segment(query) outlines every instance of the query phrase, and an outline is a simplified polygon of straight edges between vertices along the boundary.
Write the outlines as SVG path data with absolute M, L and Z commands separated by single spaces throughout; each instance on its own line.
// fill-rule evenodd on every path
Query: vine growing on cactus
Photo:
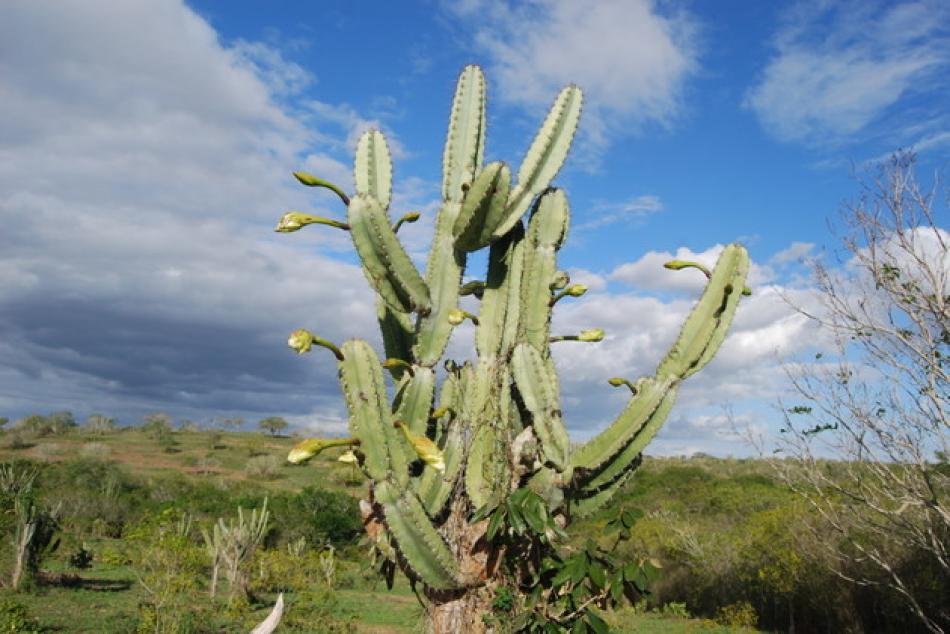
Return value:
M 370 486 L 361 506 L 365 528 L 390 575 L 398 568 L 415 584 L 434 632 L 474 632 L 500 629 L 522 631 L 606 631 L 594 608 L 644 592 L 656 566 L 620 562 L 594 542 L 572 553 L 563 543 L 569 521 L 595 513 L 625 484 L 640 463 L 641 452 L 658 431 L 674 403 L 679 384 L 707 364 L 722 343 L 742 293 L 749 264 L 744 247 L 727 245 L 713 270 L 676 261 L 671 268 L 699 268 L 709 277 L 707 286 L 655 375 L 634 381 L 611 377 L 611 385 L 628 387 L 632 398 L 614 422 L 588 442 L 573 451 L 560 410 L 558 378 L 549 346 L 558 341 L 598 342 L 605 336 L 597 327 L 575 335 L 551 336 L 550 321 L 557 304 L 587 291 L 557 268 L 557 254 L 567 236 L 570 215 L 567 195 L 550 185 L 567 156 L 581 113 L 582 91 L 569 85 L 559 93 L 513 179 L 509 166 L 499 161 L 484 164 L 486 83 L 479 67 L 468 65 L 460 75 L 452 105 L 443 159 L 442 198 L 425 274 L 419 273 L 397 236 L 400 225 L 419 216 L 409 213 L 394 223 L 390 214 L 392 166 L 385 138 L 379 131 L 367 131 L 358 142 L 355 159 L 355 192 L 351 197 L 334 184 L 308 174 L 294 173 L 301 184 L 334 190 L 346 207 L 346 221 L 289 211 L 276 228 L 286 233 L 314 223 L 349 231 L 366 277 L 377 296 L 378 320 L 385 348 L 384 360 L 365 340 L 351 339 L 338 346 L 303 329 L 293 333 L 287 343 L 301 354 L 318 345 L 334 353 L 349 415 L 350 438 L 302 441 L 290 455 L 291 462 L 303 462 L 329 446 L 349 446 Z M 442 358 L 453 329 L 467 319 L 474 323 L 476 359 L 462 363 Z M 461 284 L 468 254 L 488 248 L 488 269 L 484 280 Z M 477 315 L 459 309 L 459 298 L 471 294 L 480 301 Z M 635 516 L 621 513 L 612 525 L 626 532 Z

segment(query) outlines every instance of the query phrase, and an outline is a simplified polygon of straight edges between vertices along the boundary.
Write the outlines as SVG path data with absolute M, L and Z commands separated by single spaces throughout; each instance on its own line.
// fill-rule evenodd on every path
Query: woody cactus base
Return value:
M 624 485 L 639 464 L 642 451 L 658 431 L 673 406 L 679 384 L 709 362 L 722 343 L 743 291 L 749 261 L 744 247 L 728 245 L 711 271 L 689 262 L 670 262 L 669 268 L 698 267 L 708 276 L 708 285 L 655 374 L 635 381 L 612 377 L 610 384 L 630 388 L 631 400 L 615 421 L 590 441 L 573 451 L 562 417 L 557 374 L 549 346 L 558 341 L 597 342 L 605 336 L 599 328 L 568 336 L 550 336 L 551 312 L 560 301 L 585 294 L 557 265 L 557 254 L 566 239 L 570 215 L 566 192 L 549 186 L 567 156 L 581 114 L 582 92 L 573 84 L 561 90 L 520 165 L 514 185 L 509 167 L 503 161 L 484 164 L 486 83 L 479 67 L 467 66 L 460 75 L 452 106 L 443 159 L 442 199 L 425 275 L 418 271 L 397 236 L 400 226 L 419 217 L 409 213 L 394 223 L 389 214 L 393 171 L 386 140 L 378 130 L 363 134 L 355 152 L 355 195 L 310 174 L 294 174 L 303 185 L 332 188 L 347 207 L 346 222 L 291 211 L 282 218 L 276 230 L 290 232 L 312 223 L 349 231 L 368 282 L 374 288 L 386 359 L 382 360 L 368 342 L 356 338 L 337 346 L 303 329 L 292 334 L 288 344 L 302 354 L 315 345 L 329 349 L 336 358 L 348 413 L 351 438 L 303 441 L 290 453 L 291 462 L 303 462 L 330 446 L 350 446 L 343 459 L 356 462 L 369 481 L 368 499 L 360 502 L 366 529 L 389 579 L 397 568 L 409 578 L 427 609 L 429 629 L 434 632 L 532 631 L 607 631 L 595 609 L 645 592 L 656 567 L 649 562 L 621 562 L 594 542 L 573 551 L 566 548 L 563 529 L 574 519 L 594 514 Z M 476 361 L 441 360 L 453 329 L 467 319 L 476 326 Z M 488 248 L 486 279 L 462 284 L 467 255 Z M 481 302 L 477 315 L 459 309 L 459 297 L 472 294 Z M 624 535 L 636 517 L 625 511 L 610 524 Z M 391 375 L 392 397 L 384 374 Z

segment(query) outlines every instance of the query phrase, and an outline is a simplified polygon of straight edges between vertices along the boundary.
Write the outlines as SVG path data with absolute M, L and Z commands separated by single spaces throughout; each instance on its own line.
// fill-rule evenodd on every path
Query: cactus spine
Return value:
M 674 403 L 679 383 L 709 362 L 724 339 L 745 285 L 749 262 L 745 248 L 731 244 L 723 252 L 702 295 L 655 375 L 634 382 L 610 378 L 611 384 L 630 386 L 631 401 L 610 426 L 572 453 L 558 400 L 558 379 L 550 348 L 552 340 L 599 341 L 604 335 L 598 328 L 575 336 L 550 337 L 551 311 L 559 299 L 581 296 L 587 288 L 570 284 L 565 273 L 557 269 L 557 253 L 567 237 L 570 213 L 565 191 L 549 186 L 567 156 L 584 100 L 580 89 L 570 85 L 560 92 L 523 160 L 514 184 L 508 166 L 498 161 L 482 166 L 485 137 L 485 80 L 479 67 L 467 66 L 458 80 L 443 158 L 442 198 L 425 275 L 420 274 L 400 243 L 388 213 L 392 187 L 390 152 L 380 131 L 366 132 L 357 144 L 354 196 L 340 195 L 347 207 L 347 225 L 368 281 L 375 291 L 386 362 L 364 340 L 347 340 L 337 351 L 340 381 L 348 410 L 354 451 L 369 482 L 369 502 L 362 505 L 368 531 L 382 554 L 423 587 L 433 631 L 482 631 L 485 623 L 472 617 L 500 569 L 483 520 L 528 487 L 544 501 L 543 517 L 557 518 L 559 526 L 600 509 L 640 465 L 641 451 L 659 430 Z M 452 329 L 468 317 L 477 324 L 475 361 L 440 363 Z M 489 247 L 486 281 L 461 285 L 467 253 Z M 481 301 L 477 316 L 458 309 L 460 294 L 475 294 Z M 298 177 L 305 184 L 340 189 L 313 176 Z M 420 438 L 428 451 L 443 454 L 420 461 Z M 391 390 L 384 378 L 384 368 L 391 374 Z

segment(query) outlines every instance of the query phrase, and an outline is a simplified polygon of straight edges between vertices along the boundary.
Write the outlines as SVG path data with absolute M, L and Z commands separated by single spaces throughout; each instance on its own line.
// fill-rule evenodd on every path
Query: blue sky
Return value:
M 183 2 L 179 0 L 14 0 L 0 4 L 0 211 L 6 228 L 0 235 L 0 416 L 70 409 L 81 418 L 100 410 L 130 424 L 152 410 L 203 421 L 215 417 L 284 415 L 301 428 L 339 434 L 346 425 L 330 359 L 298 358 L 284 348 L 287 332 L 304 325 L 337 340 L 373 332 L 372 302 L 344 236 L 314 230 L 285 237 L 270 231 L 283 210 L 296 208 L 343 216 L 333 196 L 296 187 L 289 172 L 303 168 L 351 187 L 351 154 L 359 133 L 372 126 L 384 130 L 395 152 L 395 210 L 420 209 L 424 220 L 403 232 L 415 256 L 424 257 L 435 210 L 447 113 L 457 73 L 466 62 L 483 65 L 490 85 L 487 158 L 517 164 L 558 88 L 572 81 L 585 89 L 586 102 L 576 146 L 556 182 L 569 191 L 574 225 L 560 262 L 593 292 L 558 312 L 554 328 L 605 327 L 607 342 L 557 351 L 570 432 L 580 440 L 610 420 L 623 401 L 603 379 L 651 373 L 700 287 L 699 281 L 660 267 L 674 253 L 711 262 L 724 243 L 741 240 L 753 254 L 755 296 L 744 305 L 720 358 L 683 390 L 680 404 L 653 448 L 657 453 L 747 453 L 750 449 L 726 427 L 724 403 L 741 423 L 775 429 L 773 405 L 785 389 L 780 363 L 820 339 L 780 297 L 811 301 L 807 270 L 798 260 L 835 249 L 826 221 L 859 192 L 855 178 L 899 147 L 917 149 L 922 173 L 945 172 L 950 152 L 950 10 L 944 2 L 651 2 L 646 0 L 398 2 Z M 459 331 L 452 352 L 463 356 L 472 333 Z

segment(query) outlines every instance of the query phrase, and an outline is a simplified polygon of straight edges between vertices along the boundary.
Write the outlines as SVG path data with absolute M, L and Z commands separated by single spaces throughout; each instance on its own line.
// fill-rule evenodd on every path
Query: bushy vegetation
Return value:
M 208 475 L 188 463 L 208 454 L 209 432 L 173 432 L 182 451 L 167 455 L 141 430 L 111 431 L 95 439 L 111 450 L 104 458 L 88 458 L 88 433 L 78 429 L 37 439 L 29 450 L 0 450 L 0 460 L 17 460 L 18 469 L 36 469 L 33 495 L 38 509 L 57 509 L 59 549 L 43 553 L 30 591 L 0 596 L 0 631 L 169 632 L 248 631 L 266 615 L 278 591 L 286 596 L 285 631 L 311 632 L 313 622 L 326 623 L 325 632 L 348 632 L 376 624 L 387 631 L 413 631 L 422 613 L 405 583 L 388 592 L 378 581 L 362 538 L 355 484 L 346 483 L 350 468 L 329 454 L 306 468 L 280 467 L 284 475 L 276 480 L 246 479 L 244 469 L 252 450 L 278 456 L 294 442 L 259 434 L 222 433 L 216 438 L 218 471 Z M 797 632 L 838 631 L 909 632 L 916 626 L 903 603 L 883 586 L 854 587 L 833 573 L 857 574 L 856 563 L 829 562 L 807 506 L 780 481 L 764 460 L 694 459 L 645 459 L 635 484 L 621 491 L 612 509 L 578 524 L 573 544 L 579 552 L 590 547 L 611 551 L 622 562 L 656 561 L 660 569 L 649 594 L 633 608 L 602 615 L 613 631 L 677 632 L 699 630 L 706 632 L 786 631 L 793 623 Z M 212 561 L 200 534 L 218 520 L 263 507 L 265 498 L 271 518 L 267 535 L 246 570 L 250 600 L 227 607 L 228 585 L 222 574 L 218 596 L 210 599 Z M 904 565 L 915 568 L 922 597 L 938 606 L 950 585 L 911 553 L 905 553 Z M 12 496 L 5 496 L 0 521 L 4 546 L 0 574 L 8 594 L 14 554 L 10 541 L 16 530 Z M 52 461 L 27 460 L 47 441 L 60 445 L 61 453 Z M 631 527 L 627 538 L 610 528 L 623 510 Z M 140 447 L 164 466 L 158 469 L 132 450 Z M 490 617 L 504 623 L 506 606 L 500 602 Z M 304 486 L 315 478 L 321 486 Z
M 856 586 L 845 579 L 872 573 L 873 565 L 857 560 L 830 560 L 825 541 L 834 535 L 813 530 L 819 523 L 814 510 L 774 476 L 773 468 L 764 461 L 700 457 L 689 459 L 647 459 L 636 483 L 617 499 L 616 509 L 634 509 L 643 514 L 632 529 L 630 538 L 618 549 L 626 559 L 657 558 L 664 568 L 644 606 L 658 610 L 670 605 L 684 605 L 691 615 L 707 618 L 728 626 L 757 626 L 769 631 L 900 632 L 923 631 L 923 625 L 908 620 L 911 614 L 880 577 L 878 585 Z M 923 599 L 936 611 L 950 591 L 950 581 L 921 566 L 916 574 Z M 584 534 L 601 535 L 612 514 L 608 513 L 585 524 Z M 899 555 L 907 566 L 920 565 L 918 554 L 909 551 Z

